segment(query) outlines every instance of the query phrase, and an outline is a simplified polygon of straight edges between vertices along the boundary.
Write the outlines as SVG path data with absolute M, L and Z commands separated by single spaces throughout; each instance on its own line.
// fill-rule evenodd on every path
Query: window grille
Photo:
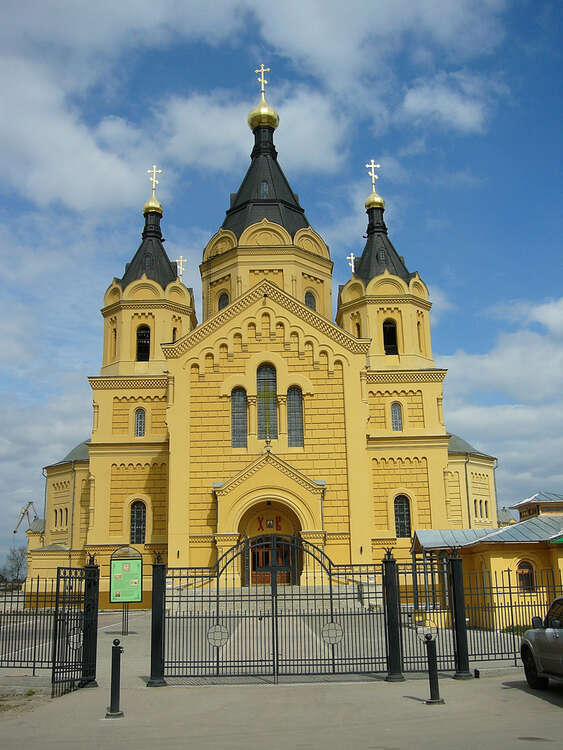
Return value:
M 145 409 L 140 408 L 135 411 L 135 437 L 145 437 L 145 424 L 146 420 L 145 415 Z
M 231 394 L 231 416 L 232 438 L 232 447 L 247 447 L 247 398 L 246 391 L 242 388 L 235 388 Z
M 383 335 L 384 351 L 386 355 L 398 355 L 397 334 L 397 330 L 395 321 L 391 320 L 386 320 L 383 324 Z
M 218 302 L 218 311 L 219 311 L 225 308 L 229 303 L 229 296 L 227 293 L 223 292 L 219 297 Z
M 314 311 L 316 311 L 316 299 L 313 293 L 308 291 L 305 295 L 305 304 L 306 306 Z
M 302 447 L 304 443 L 303 418 L 303 399 L 301 389 L 295 386 L 288 388 L 287 400 L 288 436 L 288 447 Z
M 278 435 L 277 410 L 277 381 L 275 368 L 270 364 L 263 364 L 258 368 L 257 375 L 257 387 L 258 439 L 277 439 Z
M 534 571 L 533 566 L 528 562 L 524 561 L 519 563 L 516 571 L 518 584 L 518 588 L 523 592 L 533 592 L 535 587 L 534 580 Z
M 141 501 L 135 501 L 131 506 L 131 523 L 130 544 L 145 544 L 146 522 L 146 505 Z
M 149 361 L 150 355 L 150 327 L 142 325 L 137 330 L 137 361 Z
M 411 526 L 409 500 L 405 495 L 398 495 L 395 499 L 394 503 L 395 521 L 396 534 L 397 538 L 409 538 L 411 535 Z
M 393 403 L 391 406 L 391 415 L 392 431 L 403 431 L 402 409 L 401 404 L 397 403 Z

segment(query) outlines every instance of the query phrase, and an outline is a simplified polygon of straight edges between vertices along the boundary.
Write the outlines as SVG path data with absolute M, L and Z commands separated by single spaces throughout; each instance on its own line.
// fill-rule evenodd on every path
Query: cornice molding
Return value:
M 338 312 L 346 311 L 360 304 L 377 305 L 393 305 L 409 303 L 428 311 L 432 308 L 432 303 L 415 295 L 409 293 L 402 295 L 365 295 L 346 302 L 339 305 Z
M 287 311 L 292 313 L 348 351 L 357 354 L 367 354 L 370 344 L 369 340 L 359 340 L 334 324 L 319 314 L 311 310 L 273 283 L 264 279 L 222 311 L 211 318 L 193 331 L 187 334 L 177 342 L 168 344 L 161 344 L 162 350 L 167 358 L 178 358 L 187 352 L 207 337 L 227 324 L 242 312 L 265 296 L 274 301 Z
M 165 299 L 155 299 L 146 300 L 130 300 L 124 301 L 120 300 L 109 305 L 101 309 L 102 315 L 106 317 L 124 309 L 146 309 L 146 307 L 167 309 L 187 315 L 194 315 L 194 308 L 191 306 Z
M 168 382 L 168 376 L 149 376 L 145 377 L 133 376 L 91 376 L 88 380 L 93 390 L 110 390 L 140 388 L 161 388 L 166 389 Z
M 431 369 L 429 370 L 400 370 L 378 371 L 367 371 L 366 376 L 366 380 L 367 384 L 391 383 L 412 383 L 443 382 L 448 370 L 442 369 Z

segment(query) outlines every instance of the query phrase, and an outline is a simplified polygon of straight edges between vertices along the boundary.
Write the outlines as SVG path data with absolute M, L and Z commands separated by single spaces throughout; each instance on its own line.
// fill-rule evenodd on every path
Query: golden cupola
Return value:
M 248 123 L 252 131 L 259 126 L 271 127 L 275 130 L 278 126 L 279 122 L 279 117 L 277 113 L 267 102 L 265 98 L 265 86 L 268 82 L 265 78 L 264 74 L 270 71 L 270 68 L 265 68 L 263 62 L 255 72 L 259 74 L 258 81 L 261 86 L 261 96 L 260 101 L 256 107 L 252 109 L 248 116 Z

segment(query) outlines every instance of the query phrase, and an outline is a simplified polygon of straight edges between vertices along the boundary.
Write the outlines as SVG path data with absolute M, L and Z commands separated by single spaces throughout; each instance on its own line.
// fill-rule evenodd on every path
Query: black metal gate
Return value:
M 52 697 L 65 694 L 79 687 L 96 684 L 97 629 L 98 607 L 99 568 L 91 562 L 83 568 L 58 567 L 57 572 L 56 594 L 52 641 Z
M 366 673 L 383 672 L 387 669 L 385 623 L 381 565 L 334 565 L 321 549 L 297 537 L 273 534 L 244 540 L 230 550 L 211 568 L 169 568 L 166 579 L 163 640 L 165 644 L 164 675 L 172 677 L 270 676 L 276 679 L 279 675 Z

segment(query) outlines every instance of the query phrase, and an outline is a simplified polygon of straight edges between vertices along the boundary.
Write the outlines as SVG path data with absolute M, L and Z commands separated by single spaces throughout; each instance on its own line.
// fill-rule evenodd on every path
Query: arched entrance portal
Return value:
M 245 513 L 239 525 L 239 532 L 243 538 L 252 539 L 245 554 L 243 568 L 241 572 L 242 585 L 298 585 L 303 564 L 302 547 L 299 537 L 301 527 L 298 518 L 290 508 L 275 500 L 266 500 L 255 505 Z

